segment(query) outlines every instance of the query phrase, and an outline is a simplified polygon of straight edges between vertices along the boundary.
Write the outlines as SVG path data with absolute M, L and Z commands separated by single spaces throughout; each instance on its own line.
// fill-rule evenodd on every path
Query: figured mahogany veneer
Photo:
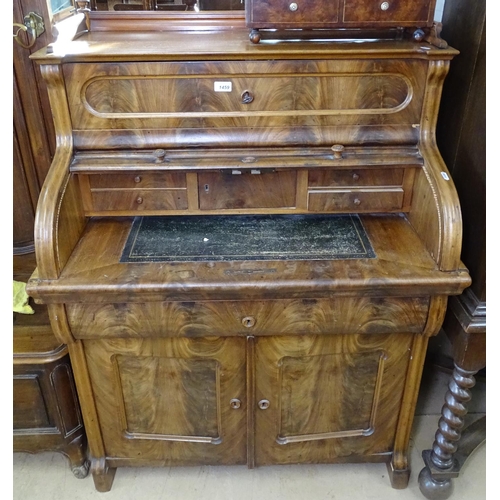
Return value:
M 98 491 L 109 491 L 117 466 L 159 466 L 209 464 L 246 464 L 250 467 L 269 464 L 355 462 L 387 462 L 393 487 L 404 488 L 409 478 L 408 444 L 428 338 L 440 331 L 449 295 L 458 295 L 471 281 L 460 260 L 461 232 L 460 210 L 453 183 L 437 149 L 434 134 L 442 83 L 456 51 L 402 39 L 348 42 L 250 44 L 244 28 L 214 32 L 160 31 L 141 33 L 89 31 L 73 43 L 34 54 L 48 85 L 59 145 L 39 203 L 36 228 L 37 270 L 29 282 L 29 293 L 47 305 L 55 335 L 68 345 L 92 456 L 91 471 Z M 120 262 L 134 216 L 292 214 L 357 212 L 375 254 L 373 258 L 326 260 L 232 260 L 200 262 Z M 421 19 L 434 2 L 394 2 L 393 19 Z M 345 19 L 377 16 L 349 0 L 326 3 Z

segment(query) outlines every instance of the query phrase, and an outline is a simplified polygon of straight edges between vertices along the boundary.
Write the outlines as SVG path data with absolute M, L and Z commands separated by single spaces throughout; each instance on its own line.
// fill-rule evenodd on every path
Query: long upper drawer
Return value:
M 372 143 L 417 144 L 426 76 L 427 62 L 422 60 L 285 60 L 272 61 L 190 62 L 92 63 L 63 65 L 76 146 L 80 148 L 117 147 L 127 144 L 139 147 L 165 147 L 205 145 L 222 147 L 227 144 L 237 145 L 347 144 Z

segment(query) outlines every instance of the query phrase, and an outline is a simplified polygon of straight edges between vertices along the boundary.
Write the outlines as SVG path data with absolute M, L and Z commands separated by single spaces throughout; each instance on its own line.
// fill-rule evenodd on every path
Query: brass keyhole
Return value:
M 256 322 L 255 318 L 251 316 L 247 316 L 249 317 L 245 317 L 242 319 L 242 323 L 245 327 L 250 328 L 254 326 Z

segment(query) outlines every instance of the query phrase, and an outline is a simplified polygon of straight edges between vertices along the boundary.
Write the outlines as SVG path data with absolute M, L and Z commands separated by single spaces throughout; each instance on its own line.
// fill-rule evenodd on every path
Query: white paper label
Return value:
M 231 92 L 232 90 L 232 82 L 228 81 L 230 82 L 214 82 L 214 91 L 217 92 Z

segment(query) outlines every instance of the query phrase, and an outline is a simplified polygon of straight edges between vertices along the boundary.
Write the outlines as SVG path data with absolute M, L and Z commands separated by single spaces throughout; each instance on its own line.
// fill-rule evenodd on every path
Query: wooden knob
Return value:
M 342 158 L 342 154 L 344 150 L 344 146 L 342 145 L 333 145 L 331 149 L 332 149 L 334 158 L 336 159 L 340 159 Z
M 154 151 L 155 161 L 156 163 L 160 163 L 164 160 L 166 153 L 167 152 L 163 149 L 158 149 Z

